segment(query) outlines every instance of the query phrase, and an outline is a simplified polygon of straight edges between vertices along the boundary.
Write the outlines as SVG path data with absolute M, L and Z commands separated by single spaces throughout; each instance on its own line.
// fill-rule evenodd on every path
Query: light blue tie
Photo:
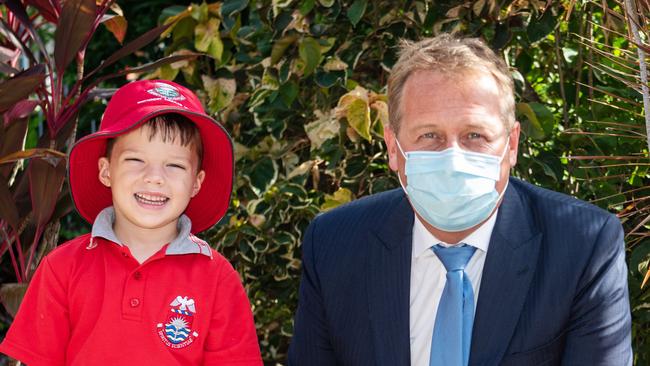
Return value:
M 474 296 L 471 282 L 463 270 L 475 251 L 475 247 L 466 245 L 451 247 L 443 247 L 435 244 L 432 249 L 446 268 L 446 282 L 437 311 L 432 340 L 430 360 L 429 366 L 468 366 L 474 312 Z

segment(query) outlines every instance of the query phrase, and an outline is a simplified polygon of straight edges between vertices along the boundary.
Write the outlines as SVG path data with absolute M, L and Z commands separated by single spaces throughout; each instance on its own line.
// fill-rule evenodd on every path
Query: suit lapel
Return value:
M 526 203 L 521 199 L 514 186 L 510 184 L 500 207 L 488 250 L 484 267 L 474 323 L 469 365 L 497 364 L 501 361 L 513 335 L 535 270 L 542 236 L 534 227 L 531 216 Z
M 376 358 L 376 365 L 410 365 L 409 310 L 410 282 L 411 251 L 412 243 L 413 211 L 403 193 L 396 202 L 392 202 L 385 223 L 370 237 L 369 250 L 369 261 L 367 274 L 369 314 L 371 325 Z

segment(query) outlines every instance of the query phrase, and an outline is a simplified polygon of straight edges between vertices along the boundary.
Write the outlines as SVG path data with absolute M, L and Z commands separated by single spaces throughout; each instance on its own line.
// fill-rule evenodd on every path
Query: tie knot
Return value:
M 432 249 L 441 261 L 448 272 L 454 271 L 463 270 L 472 256 L 476 249 L 475 247 L 463 244 L 464 245 L 449 247 L 445 247 L 438 245 L 433 246 Z

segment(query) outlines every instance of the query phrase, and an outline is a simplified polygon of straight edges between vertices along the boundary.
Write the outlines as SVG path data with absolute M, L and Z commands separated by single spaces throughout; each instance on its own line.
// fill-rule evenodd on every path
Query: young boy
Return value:
M 119 89 L 108 104 L 99 131 L 80 140 L 71 151 L 69 163 L 69 181 L 73 200 L 80 215 L 93 224 L 92 231 L 58 247 L 44 258 L 34 276 L 17 315 L 0 347 L 1 351 L 31 366 L 80 365 L 262 365 L 250 304 L 237 274 L 224 258 L 193 234 L 209 228 L 221 219 L 228 208 L 233 177 L 233 152 L 231 139 L 219 124 L 205 114 L 197 97 L 185 88 L 167 81 L 136 81 Z

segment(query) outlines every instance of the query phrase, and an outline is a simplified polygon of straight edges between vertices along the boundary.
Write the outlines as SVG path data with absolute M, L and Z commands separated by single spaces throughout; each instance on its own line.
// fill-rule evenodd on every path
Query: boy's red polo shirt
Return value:
M 43 259 L 33 278 L 17 315 L 0 347 L 0 351 L 22 361 L 30 366 L 82 365 L 262 365 L 250 304 L 237 274 L 228 261 L 202 241 L 189 233 L 189 219 L 183 216 L 179 222 L 180 236 L 140 265 L 132 256 L 128 247 L 119 244 L 112 231 L 112 207 L 102 212 L 93 226 L 93 233 L 76 238 L 60 246 Z

